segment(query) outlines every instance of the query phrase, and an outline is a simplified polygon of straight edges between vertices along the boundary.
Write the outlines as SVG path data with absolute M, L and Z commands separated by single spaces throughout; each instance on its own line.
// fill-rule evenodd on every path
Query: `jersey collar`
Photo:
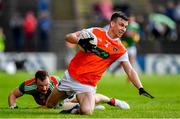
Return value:
M 111 40 L 114 41 L 118 41 L 120 39 L 118 38 L 113 39 L 108 35 L 108 31 L 109 29 L 104 32 L 106 32 L 106 36 Z

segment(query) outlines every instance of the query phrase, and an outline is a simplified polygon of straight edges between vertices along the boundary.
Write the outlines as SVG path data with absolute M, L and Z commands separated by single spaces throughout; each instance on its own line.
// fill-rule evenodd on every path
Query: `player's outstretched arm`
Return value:
M 137 89 L 142 88 L 143 88 L 142 84 L 137 73 L 131 65 L 129 61 L 126 61 L 122 63 L 123 68 L 131 82 L 132 82 Z
M 24 94 L 21 92 L 20 92 L 19 88 L 17 88 L 11 92 L 8 97 L 8 101 L 9 107 L 11 109 L 19 108 L 18 107 L 16 104 L 16 99 Z
M 130 80 L 139 91 L 139 94 L 142 95 L 143 95 L 150 98 L 155 98 L 149 94 L 149 93 L 145 91 L 143 87 L 141 82 L 137 73 L 131 65 L 129 61 L 126 61 L 122 63 L 122 65 L 125 71 L 128 76 L 128 77 Z

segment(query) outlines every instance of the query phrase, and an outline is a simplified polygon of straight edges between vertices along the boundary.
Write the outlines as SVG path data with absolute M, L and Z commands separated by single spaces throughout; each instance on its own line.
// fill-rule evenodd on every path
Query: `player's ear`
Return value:
M 110 27 L 114 27 L 115 24 L 114 21 L 111 21 L 110 23 Z
M 34 78 L 36 83 L 37 83 L 37 78 Z

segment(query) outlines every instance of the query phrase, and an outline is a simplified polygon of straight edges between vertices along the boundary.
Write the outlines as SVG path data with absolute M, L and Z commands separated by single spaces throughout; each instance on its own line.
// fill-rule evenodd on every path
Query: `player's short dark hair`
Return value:
M 120 11 L 117 11 L 113 13 L 111 17 L 111 21 L 118 19 L 116 18 L 121 18 L 126 21 L 128 21 L 128 17 L 125 15 L 126 14 Z
M 46 78 L 47 77 L 49 76 L 48 72 L 44 70 L 38 70 L 35 74 L 35 79 L 37 80 L 38 79 L 42 81 L 44 81 Z

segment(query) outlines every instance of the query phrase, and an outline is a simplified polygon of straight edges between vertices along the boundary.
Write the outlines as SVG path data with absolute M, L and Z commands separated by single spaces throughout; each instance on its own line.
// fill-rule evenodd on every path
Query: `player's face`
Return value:
M 114 34 L 114 37 L 117 38 L 121 38 L 124 33 L 125 33 L 127 25 L 128 25 L 128 21 L 125 21 L 125 20 L 121 18 L 117 18 L 117 19 L 111 22 L 111 27 Z
M 37 88 L 38 92 L 45 94 L 46 94 L 49 88 L 49 77 L 45 77 L 47 78 L 43 81 L 42 81 L 39 79 L 37 79 Z

